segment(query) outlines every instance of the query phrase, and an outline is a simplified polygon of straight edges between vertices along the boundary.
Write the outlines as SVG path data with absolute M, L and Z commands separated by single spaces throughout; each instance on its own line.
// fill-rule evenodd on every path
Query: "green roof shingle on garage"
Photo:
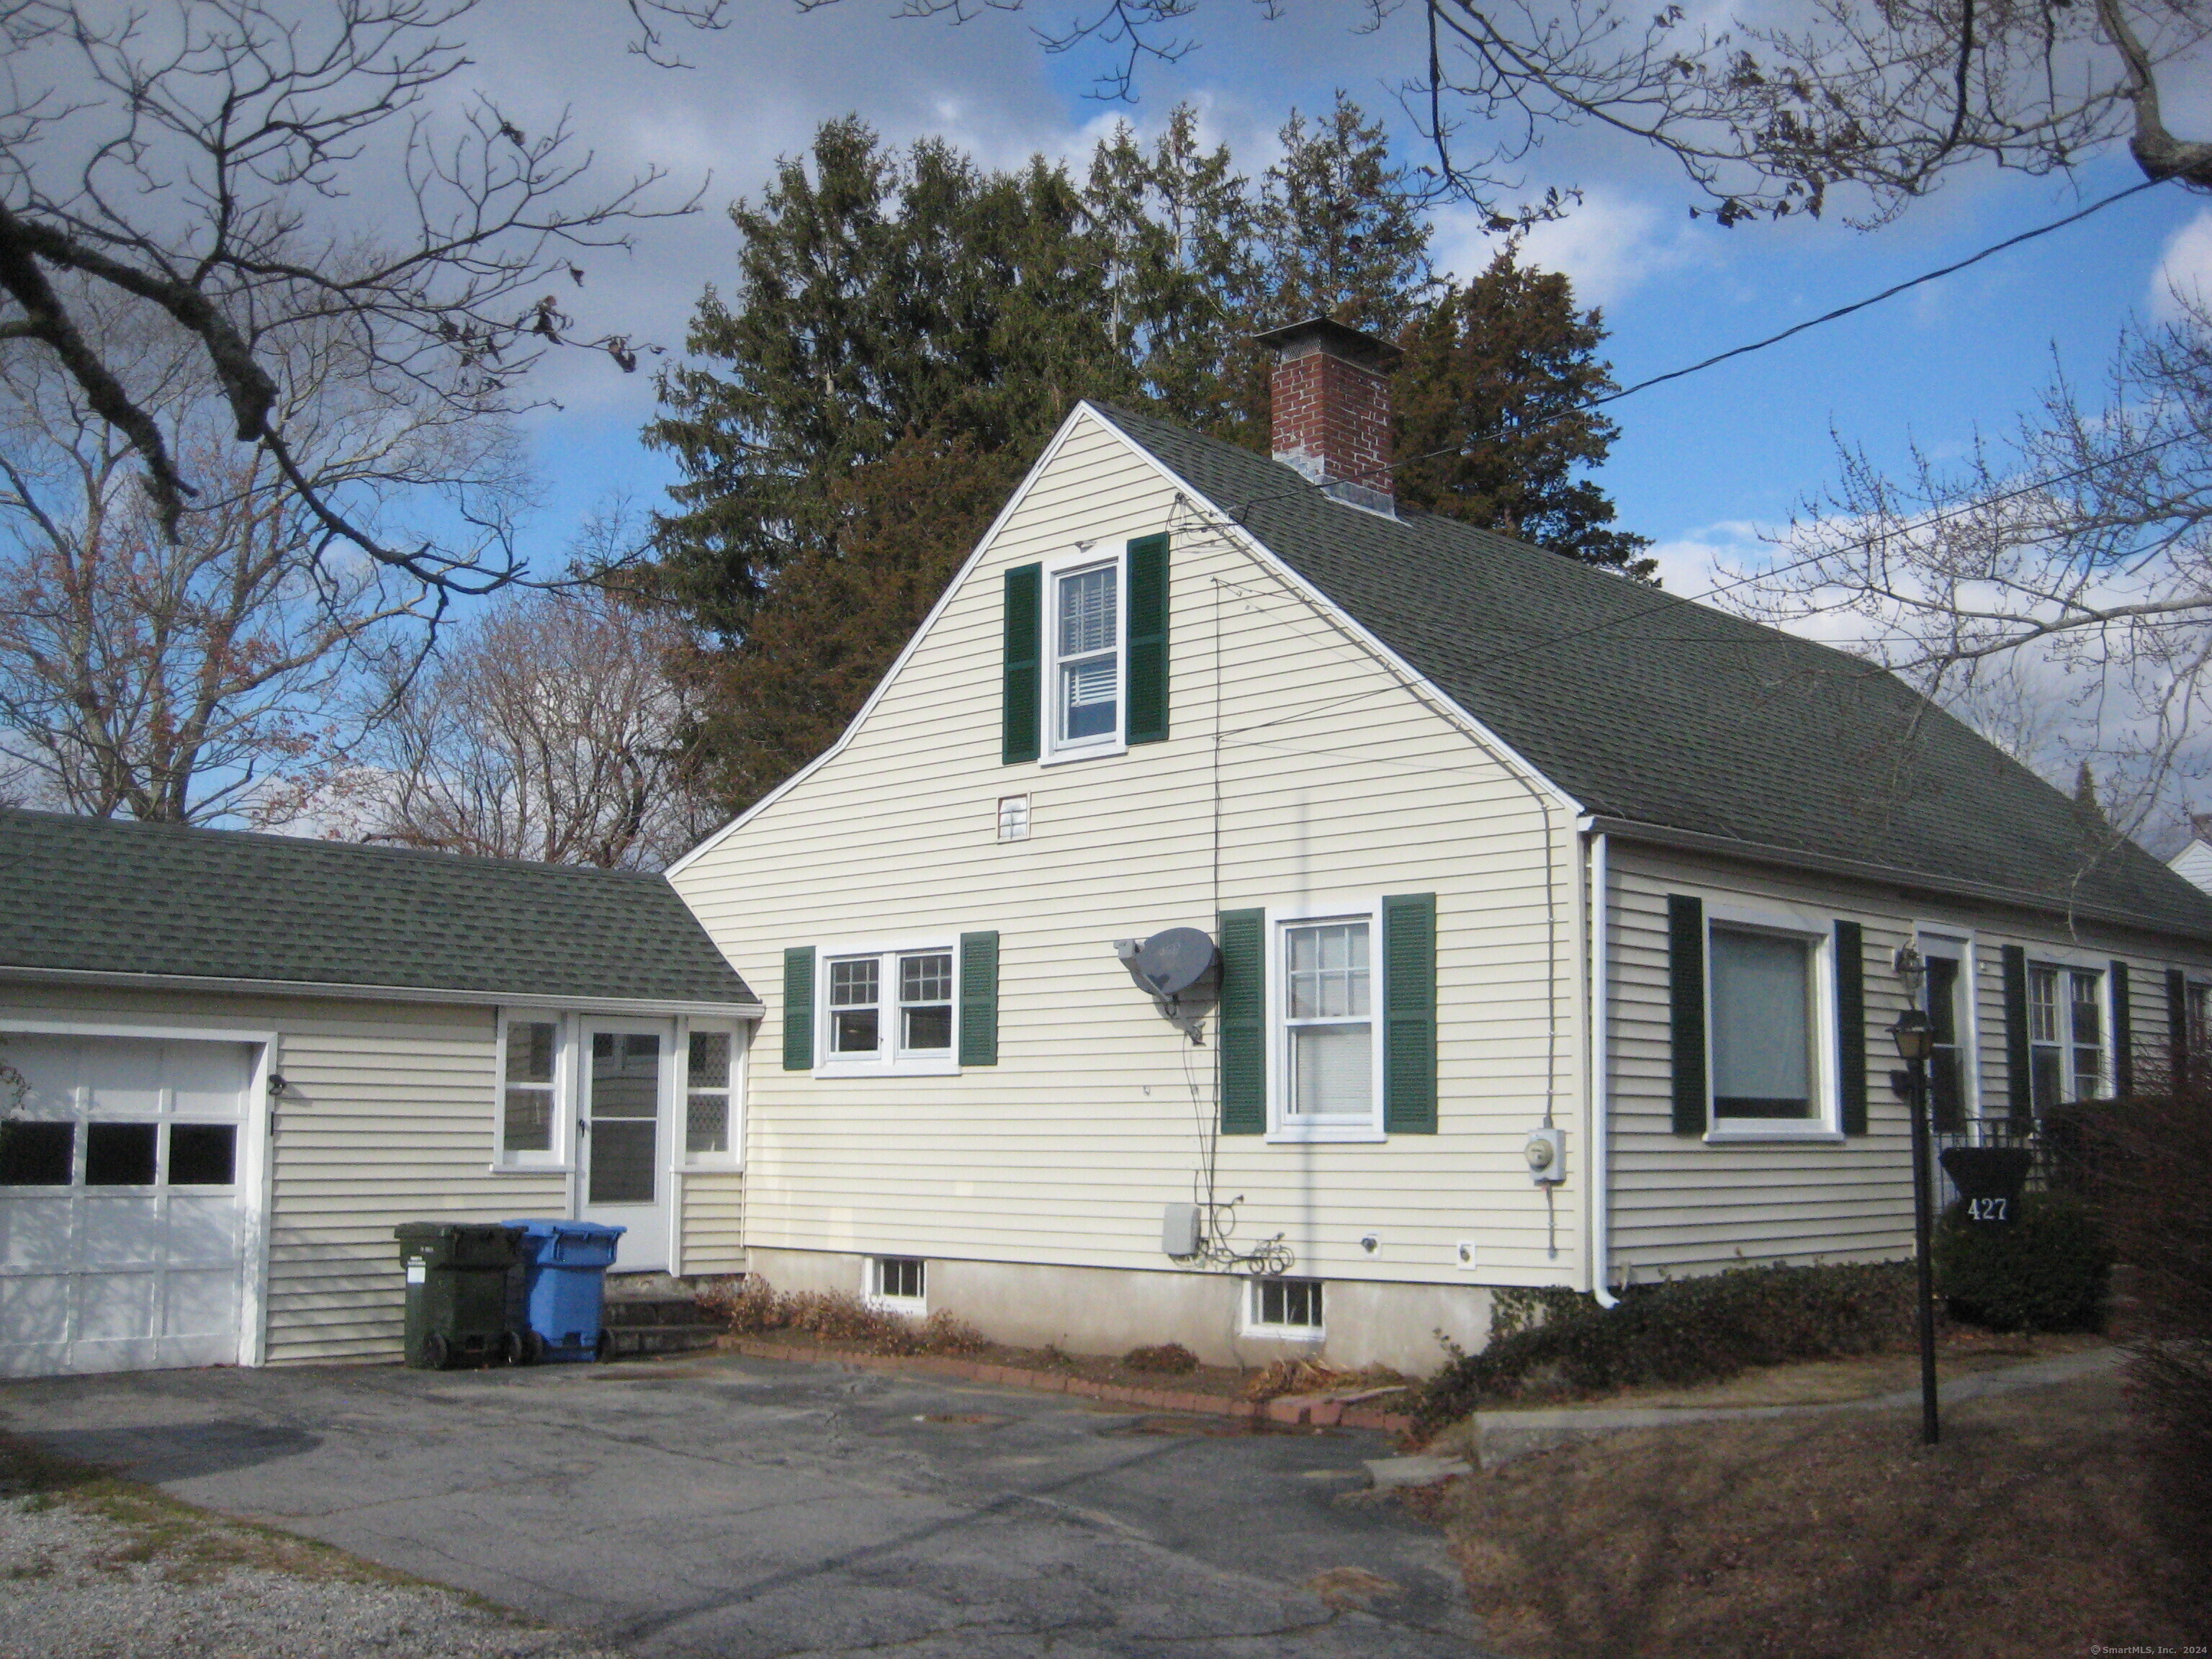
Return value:
M 756 1005 L 756 999 L 662 876 L 0 808 L 0 968 L 547 998 Z
M 2200 937 L 2212 936 L 2212 899 L 2132 842 L 2086 823 L 2072 800 L 1889 673 L 1828 646 L 1663 593 L 1521 542 L 1413 508 L 1393 518 L 1334 501 L 1272 459 L 1146 416 L 1092 405 L 1217 511 L 1244 529 L 1593 815 L 1716 852 L 1869 872 L 2066 914 L 2099 915 Z

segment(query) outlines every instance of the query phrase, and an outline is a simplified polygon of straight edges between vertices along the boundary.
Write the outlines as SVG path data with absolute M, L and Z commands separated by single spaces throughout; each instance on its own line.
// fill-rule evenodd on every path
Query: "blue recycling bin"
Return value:
M 592 1361 L 602 1356 L 605 1334 L 602 1321 L 605 1273 L 614 1262 L 623 1227 L 573 1220 L 525 1218 L 502 1224 L 520 1233 L 522 1358 L 526 1361 Z

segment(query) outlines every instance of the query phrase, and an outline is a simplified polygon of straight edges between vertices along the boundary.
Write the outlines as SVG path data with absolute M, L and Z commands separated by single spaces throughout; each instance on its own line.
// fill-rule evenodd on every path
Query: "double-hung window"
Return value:
M 740 1130 L 735 1108 L 739 1060 L 743 1052 L 742 1036 L 731 1027 L 701 1024 L 692 1026 L 686 1047 L 684 1151 L 687 1163 L 696 1165 L 732 1165 L 737 1161 Z
M 1277 917 L 1271 991 L 1276 1034 L 1275 1133 L 1284 1138 L 1378 1139 L 1382 1133 L 1382 1054 L 1377 1030 L 1380 991 L 1376 973 L 1377 916 L 1371 911 Z
M 1056 757 L 1117 748 L 1122 741 L 1124 690 L 1122 579 L 1120 558 L 1115 557 L 1049 574 L 1046 632 L 1051 659 L 1048 667 L 1048 748 Z
M 516 1012 L 504 1015 L 501 1024 L 501 1090 L 498 1163 L 513 1167 L 540 1167 L 559 1164 L 562 1144 L 561 1131 L 565 1115 L 559 1108 L 562 1049 L 561 1018 L 554 1013 Z
M 2097 1098 L 2105 1092 L 2105 1057 L 2103 1004 L 2104 975 L 2100 970 L 2033 963 L 2028 969 L 2031 1093 L 2036 1115 L 2063 1102 Z
M 1710 938 L 1713 1113 L 1717 1124 L 1732 1119 L 1760 1121 L 1814 1121 L 1821 1117 L 1816 1002 L 1818 941 L 1809 937 L 1716 925 Z
M 953 1067 L 957 1051 L 956 951 L 949 946 L 829 957 L 825 965 L 823 1043 L 824 1062 L 835 1068 Z

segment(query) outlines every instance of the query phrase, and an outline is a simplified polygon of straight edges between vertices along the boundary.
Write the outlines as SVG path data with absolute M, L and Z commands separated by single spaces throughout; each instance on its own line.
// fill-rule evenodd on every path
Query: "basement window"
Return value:
M 869 1259 L 868 1299 L 872 1303 L 902 1312 L 919 1313 L 926 1310 L 926 1263 L 922 1259 L 882 1256 Z
M 1324 1334 L 1322 1281 L 1311 1279 L 1271 1277 L 1249 1280 L 1248 1293 L 1247 1325 L 1248 1334 L 1317 1340 Z

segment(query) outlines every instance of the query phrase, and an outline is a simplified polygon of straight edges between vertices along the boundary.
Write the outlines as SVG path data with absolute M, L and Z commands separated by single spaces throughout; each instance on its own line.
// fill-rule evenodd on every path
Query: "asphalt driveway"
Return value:
M 1389 1455 L 1382 1437 L 1358 1431 L 1224 1433 L 1225 1421 L 1152 1417 L 1053 1396 L 837 1367 L 717 1357 L 670 1362 L 439 1375 L 377 1367 L 155 1372 L 0 1384 L 0 1428 L 63 1455 L 118 1466 L 194 1504 L 302 1534 L 647 1654 L 763 1658 L 893 1650 L 920 1659 L 1186 1654 L 1342 1659 L 1465 1659 L 1481 1647 L 1440 1537 L 1391 1503 L 1364 1500 L 1364 1460 Z

